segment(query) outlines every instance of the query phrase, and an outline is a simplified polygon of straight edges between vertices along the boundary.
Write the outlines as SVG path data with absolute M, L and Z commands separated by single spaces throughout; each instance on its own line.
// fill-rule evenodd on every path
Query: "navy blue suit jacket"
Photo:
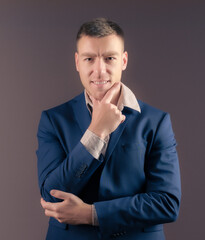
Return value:
M 72 193 L 80 197 L 83 201 L 95 205 L 99 222 L 99 228 L 87 225 L 79 225 L 75 226 L 61 223 L 51 217 L 47 236 L 47 240 L 82 239 L 96 240 L 101 239 L 111 239 L 115 238 L 133 240 L 164 240 L 163 223 L 175 221 L 178 215 L 181 195 L 180 188 L 180 176 L 176 145 L 169 114 L 161 111 L 139 101 L 141 113 L 124 106 L 123 113 L 127 118 L 111 135 L 105 158 L 101 155 L 98 160 L 93 157 L 79 141 L 91 122 L 91 117 L 85 103 L 84 93 L 61 105 L 42 112 L 37 135 L 39 144 L 37 152 L 38 162 L 38 174 L 40 191 L 43 198 L 47 201 L 53 202 L 58 201 L 49 194 L 51 189 L 56 189 Z

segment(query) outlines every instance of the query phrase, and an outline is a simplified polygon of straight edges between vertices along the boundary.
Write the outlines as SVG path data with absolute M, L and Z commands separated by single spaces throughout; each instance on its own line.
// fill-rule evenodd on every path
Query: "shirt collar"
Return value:
M 141 113 L 141 110 L 138 102 L 137 99 L 134 94 L 125 84 L 121 83 L 122 84 L 120 97 L 119 97 L 118 101 L 117 106 L 120 111 L 122 111 L 124 107 L 127 107 L 135 110 Z M 89 105 L 92 107 L 92 103 L 85 89 L 84 91 L 85 99 L 87 107 L 90 112 Z

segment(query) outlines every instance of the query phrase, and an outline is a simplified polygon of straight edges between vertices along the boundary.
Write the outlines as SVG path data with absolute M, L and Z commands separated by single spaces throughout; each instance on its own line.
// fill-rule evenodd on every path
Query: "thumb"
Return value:
M 113 99 L 116 97 L 119 92 L 121 88 L 121 83 L 119 82 L 115 82 L 111 88 L 107 91 L 102 100 L 103 102 L 112 103 Z
M 69 193 L 63 191 L 57 190 L 52 190 L 51 189 L 50 194 L 56 198 L 61 199 L 66 199 L 67 198 Z

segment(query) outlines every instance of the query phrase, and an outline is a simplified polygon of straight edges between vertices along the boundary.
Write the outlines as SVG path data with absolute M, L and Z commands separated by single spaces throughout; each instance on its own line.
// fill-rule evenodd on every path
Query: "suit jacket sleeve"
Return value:
M 177 152 L 176 151 L 176 143 L 173 132 L 169 115 L 165 113 L 158 125 L 152 141 L 150 150 L 147 154 L 145 161 L 146 185 L 146 191 L 142 193 L 139 193 L 133 196 L 129 196 L 111 200 L 95 203 L 95 207 L 97 212 L 99 223 L 99 228 L 101 233 L 108 236 L 116 232 L 125 231 L 130 228 L 141 229 L 154 225 L 174 221 L 177 217 L 179 211 L 180 197 L 180 176 Z
M 42 197 L 47 201 L 59 201 L 50 195 L 50 190 L 56 189 L 72 193 L 78 195 L 90 178 L 95 170 L 99 167 L 102 162 L 103 161 L 101 157 L 97 160 L 89 153 L 80 141 L 76 145 L 71 152 L 67 153 L 65 152 L 59 139 L 57 136 L 54 128 L 47 112 L 43 110 L 41 117 L 38 129 L 37 138 L 38 136 L 38 149 L 36 152 L 38 160 L 38 171 L 39 185 Z

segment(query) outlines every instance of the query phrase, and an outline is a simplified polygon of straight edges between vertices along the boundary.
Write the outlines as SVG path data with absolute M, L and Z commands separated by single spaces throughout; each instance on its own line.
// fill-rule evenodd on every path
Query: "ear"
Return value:
M 126 51 L 123 53 L 122 60 L 122 70 L 124 71 L 126 69 L 128 61 L 128 53 Z
M 76 70 L 79 71 L 79 56 L 77 52 L 75 52 L 75 60 Z

